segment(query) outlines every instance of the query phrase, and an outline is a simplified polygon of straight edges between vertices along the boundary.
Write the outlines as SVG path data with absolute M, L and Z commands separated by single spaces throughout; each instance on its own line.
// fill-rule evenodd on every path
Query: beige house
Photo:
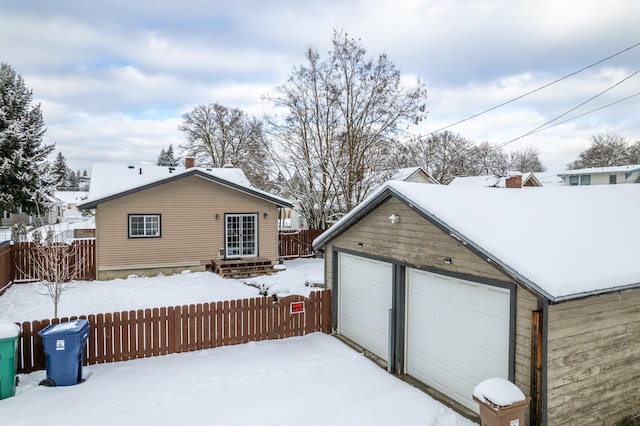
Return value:
M 391 180 L 395 180 L 419 183 L 436 184 L 440 183 L 434 178 L 425 170 L 421 167 L 415 166 L 417 167 L 412 167 L 399 169 L 391 179 Z
M 640 281 L 636 243 L 640 237 L 636 216 L 640 206 L 640 185 L 627 185 L 571 188 L 559 186 L 532 190 L 510 190 L 389 182 L 314 241 L 314 248 L 324 250 L 326 283 L 333 291 L 333 330 L 366 351 L 393 372 L 426 386 L 432 393 L 472 416 L 479 408 L 472 398 L 473 387 L 487 378 L 501 377 L 511 381 L 532 398 L 526 418 L 528 424 L 568 425 L 611 424 L 632 413 L 640 381 Z
M 241 170 L 234 168 L 191 168 L 148 166 L 117 166 L 97 163 L 93 168 L 89 198 L 78 208 L 94 210 L 96 223 L 96 252 L 97 278 L 101 280 L 127 276 L 131 274 L 154 275 L 160 272 L 167 274 L 184 270 L 203 271 L 212 267 L 212 261 L 219 265 L 227 261 L 257 263 L 270 266 L 278 259 L 278 209 L 292 206 L 288 201 L 252 187 Z

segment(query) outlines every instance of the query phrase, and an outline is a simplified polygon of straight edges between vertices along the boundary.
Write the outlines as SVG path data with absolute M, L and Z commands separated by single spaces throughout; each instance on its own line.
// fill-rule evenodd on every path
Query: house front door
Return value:
M 257 255 L 257 214 L 227 214 L 225 217 L 225 249 L 226 257 L 252 257 Z

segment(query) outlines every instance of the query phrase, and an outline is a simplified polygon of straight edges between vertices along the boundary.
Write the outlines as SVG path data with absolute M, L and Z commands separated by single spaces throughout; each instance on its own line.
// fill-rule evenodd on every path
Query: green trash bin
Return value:
M 10 322 L 0 321 L 0 400 L 14 396 L 16 384 L 17 356 L 17 344 L 20 333 L 20 326 Z

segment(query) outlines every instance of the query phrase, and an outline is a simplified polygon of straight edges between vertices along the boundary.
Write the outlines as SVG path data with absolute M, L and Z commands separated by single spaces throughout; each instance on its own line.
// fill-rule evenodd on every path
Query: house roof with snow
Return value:
M 95 208 L 98 204 L 172 181 L 190 176 L 197 176 L 210 181 L 274 203 L 280 207 L 292 207 L 292 202 L 256 188 L 252 186 L 242 170 L 238 168 L 206 168 L 194 167 L 190 168 L 141 165 L 143 166 L 132 166 L 98 163 L 93 165 L 90 190 L 87 200 L 78 206 L 79 209 L 88 209 Z
M 430 183 L 435 184 L 439 184 L 439 182 L 434 178 L 425 170 L 421 167 L 416 166 L 418 167 L 401 168 L 393 175 L 392 180 L 407 181 L 418 181 L 413 179 L 415 179 L 419 176 Z
M 564 171 L 558 174 L 558 176 L 562 176 L 581 175 L 585 174 L 610 173 L 629 173 L 629 174 L 640 171 L 640 165 L 627 165 L 623 166 L 601 167 L 592 168 L 588 168 L 569 170 Z
M 64 203 L 69 204 L 77 204 L 87 199 L 88 195 L 88 191 L 55 191 L 54 196 L 60 200 Z
M 517 174 L 522 175 L 522 181 L 521 186 L 531 186 L 538 187 L 543 185 L 540 182 L 533 173 L 527 173 L 511 172 L 511 174 L 507 176 L 498 176 L 492 175 L 474 176 L 456 177 L 448 184 L 451 186 L 483 187 L 502 188 L 506 188 L 506 181 L 507 177 Z
M 534 172 L 533 174 L 543 187 L 554 186 L 564 186 L 564 180 L 560 176 L 561 170 L 557 170 L 553 171 L 549 170 L 544 172 Z
M 640 269 L 637 262 L 637 242 L 640 237 L 640 229 L 637 223 L 637 213 L 640 208 L 640 185 L 524 188 L 520 190 L 498 191 L 487 188 L 459 187 L 444 185 L 428 185 L 389 181 L 314 241 L 314 247 L 321 247 L 390 198 L 395 197 L 489 262 L 493 263 L 516 282 L 555 302 L 640 286 Z

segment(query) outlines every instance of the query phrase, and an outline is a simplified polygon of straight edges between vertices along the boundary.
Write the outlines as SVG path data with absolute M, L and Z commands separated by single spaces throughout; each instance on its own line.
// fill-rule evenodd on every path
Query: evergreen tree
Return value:
M 0 210 L 15 212 L 20 207 L 27 214 L 42 214 L 50 205 L 48 194 L 52 193 L 54 189 L 50 172 L 50 165 L 46 158 L 54 150 L 54 145 L 43 145 L 42 140 L 45 130 L 40 105 L 31 105 L 32 91 L 26 87 L 21 76 L 15 72 L 11 66 L 3 63 L 0 66 Z
M 156 165 L 161 166 L 165 166 L 174 167 L 178 165 L 178 161 L 175 159 L 172 145 L 171 143 L 166 151 L 163 147 L 158 157 Z
M 75 173 L 69 168 L 66 169 L 65 180 L 65 186 L 67 190 L 78 190 L 79 188 L 79 182 L 78 175 Z
M 59 189 L 66 185 L 67 172 L 68 168 L 66 164 L 66 160 L 60 151 L 59 152 L 53 164 L 52 172 L 53 184 Z

